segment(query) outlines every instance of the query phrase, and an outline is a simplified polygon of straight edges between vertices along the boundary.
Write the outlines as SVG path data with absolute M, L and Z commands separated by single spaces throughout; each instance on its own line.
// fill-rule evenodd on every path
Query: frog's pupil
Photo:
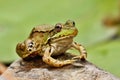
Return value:
M 29 51 L 32 51 L 30 48 Z
M 33 45 L 31 44 L 29 44 L 29 47 L 33 47 Z
M 29 45 L 29 47 L 33 47 L 33 42 L 30 42 Z

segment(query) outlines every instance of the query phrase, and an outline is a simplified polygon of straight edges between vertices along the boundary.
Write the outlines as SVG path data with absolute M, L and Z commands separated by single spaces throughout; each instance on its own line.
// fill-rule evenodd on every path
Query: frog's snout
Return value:
M 25 49 L 25 44 L 23 43 L 18 43 L 16 47 L 16 51 L 24 51 Z

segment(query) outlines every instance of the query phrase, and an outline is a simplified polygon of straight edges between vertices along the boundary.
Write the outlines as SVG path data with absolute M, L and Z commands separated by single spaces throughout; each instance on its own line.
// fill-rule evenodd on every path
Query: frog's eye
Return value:
M 34 42 L 30 42 L 28 46 L 30 48 L 32 48 L 34 44 L 32 43 Z
M 60 32 L 62 28 L 62 25 L 58 23 L 58 24 L 55 25 L 55 30 L 58 32 Z
M 28 49 L 28 51 L 32 51 L 32 49 Z
M 33 42 L 29 42 L 28 47 L 28 51 L 32 51 L 33 47 L 34 47 L 34 43 Z

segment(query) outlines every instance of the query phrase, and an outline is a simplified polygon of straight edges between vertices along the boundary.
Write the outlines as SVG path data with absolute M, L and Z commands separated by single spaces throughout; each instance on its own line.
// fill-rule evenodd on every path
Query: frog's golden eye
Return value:
M 30 42 L 28 46 L 28 47 L 32 48 L 33 46 L 33 42 Z
M 60 32 L 62 28 L 62 25 L 59 23 L 55 25 L 55 30 L 58 32 Z
M 32 42 L 30 42 L 28 46 L 28 51 L 32 51 L 33 47 L 34 47 L 34 43 Z

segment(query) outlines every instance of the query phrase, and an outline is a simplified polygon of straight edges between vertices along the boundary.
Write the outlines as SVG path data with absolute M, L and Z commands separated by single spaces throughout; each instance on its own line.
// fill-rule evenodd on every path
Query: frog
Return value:
M 64 23 L 58 23 L 54 25 L 45 25 L 47 24 L 37 26 L 33 28 L 28 38 L 22 42 L 18 43 L 16 47 L 16 51 L 19 56 L 24 59 L 27 58 L 35 57 L 37 55 L 42 57 L 42 61 L 50 66 L 55 67 L 61 67 L 67 65 L 72 64 L 78 59 L 82 60 L 86 60 L 87 56 L 87 52 L 85 48 L 85 47 L 78 43 L 74 42 L 74 37 L 76 37 L 78 33 L 78 29 L 75 26 L 75 22 L 71 20 L 68 20 Z M 79 51 L 80 55 L 78 55 L 74 57 L 71 59 L 63 60 L 59 60 L 52 57 L 54 56 L 58 56 L 65 53 L 65 52 L 70 49 L 73 48 Z

